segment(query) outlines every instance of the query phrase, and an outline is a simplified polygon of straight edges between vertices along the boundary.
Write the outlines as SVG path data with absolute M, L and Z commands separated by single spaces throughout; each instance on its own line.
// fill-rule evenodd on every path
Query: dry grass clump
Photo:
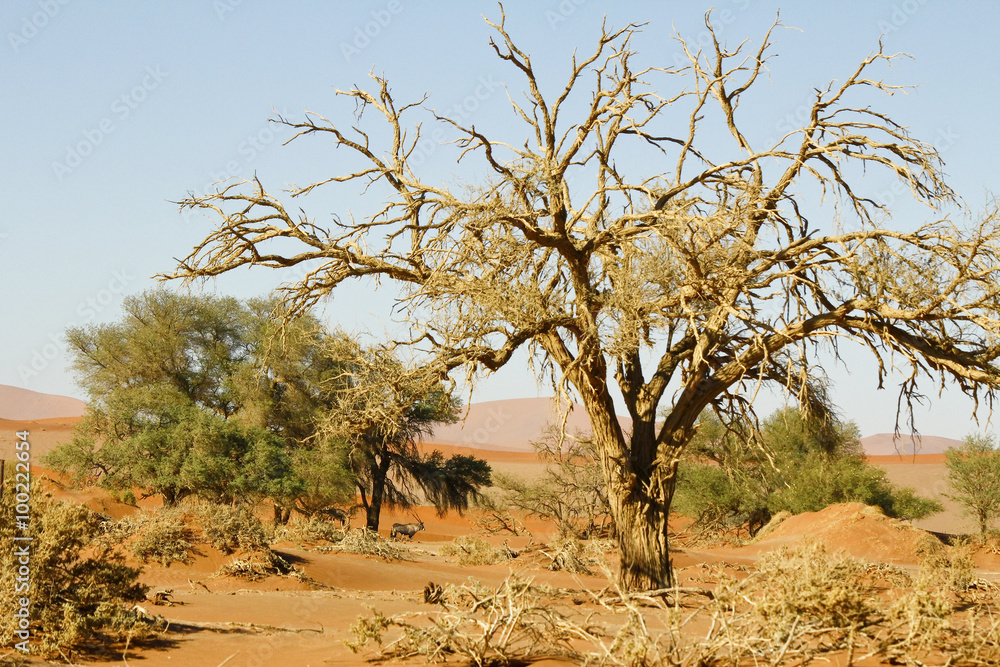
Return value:
M 874 605 L 874 592 L 867 578 L 867 567 L 860 561 L 845 555 L 830 555 L 820 543 L 809 543 L 793 550 L 783 549 L 766 555 L 760 559 L 755 577 L 762 584 L 748 597 L 753 614 L 752 622 L 760 625 L 762 637 L 778 645 L 790 644 L 808 628 L 811 636 L 819 628 L 836 628 L 836 633 L 854 633 L 870 624 L 877 611 Z
M 506 543 L 500 547 L 491 544 L 480 538 L 473 536 L 460 536 L 452 542 L 442 546 L 440 553 L 446 556 L 456 556 L 458 564 L 463 566 L 492 565 L 516 558 L 518 554 L 511 549 Z
M 336 526 L 330 521 L 318 514 L 314 514 L 306 520 L 299 520 L 294 523 L 280 528 L 276 534 L 275 539 L 294 541 L 304 546 L 321 542 L 338 543 L 342 541 L 348 533 L 349 529 Z
M 144 598 L 148 588 L 138 582 L 140 569 L 127 566 L 122 553 L 112 546 L 100 544 L 97 539 L 101 534 L 101 520 L 85 507 L 55 501 L 38 493 L 31 498 L 31 511 L 26 529 L 16 530 L 15 502 L 3 502 L 0 506 L 0 579 L 0 645 L 9 647 L 25 640 L 31 653 L 51 657 L 60 656 L 68 662 L 70 657 L 98 642 L 105 644 L 142 637 L 159 629 L 141 617 L 130 608 Z M 15 548 L 30 544 L 28 592 L 18 585 L 26 583 L 17 579 L 22 561 Z M 24 596 L 30 599 L 30 636 L 25 637 L 14 612 L 22 607 L 18 600 Z M 31 543 L 14 542 L 14 536 L 28 535 L 34 538 Z
M 573 645 L 576 640 L 597 641 L 584 625 L 571 620 L 545 603 L 540 592 L 528 582 L 510 577 L 496 589 L 485 591 L 475 583 L 437 601 L 445 610 L 429 614 L 411 614 L 388 617 L 374 610 L 371 617 L 360 617 L 351 630 L 355 638 L 344 643 L 353 651 L 358 652 L 369 643 L 376 643 L 380 657 L 401 658 L 423 656 L 430 662 L 442 661 L 450 657 L 459 656 L 475 666 L 522 664 L 543 657 L 563 656 L 578 661 L 586 657 Z M 383 636 L 386 631 L 395 627 L 402 631 L 396 639 L 386 644 Z
M 120 523 L 126 524 L 118 529 L 127 532 L 131 535 L 129 548 L 135 556 L 144 562 L 154 561 L 167 568 L 172 562 L 190 563 L 195 552 L 196 535 L 188 523 L 184 513 L 178 509 L 170 509 L 122 519 Z
M 272 576 L 282 576 L 293 575 L 301 577 L 301 573 L 285 559 L 268 547 L 245 551 L 218 570 L 217 576 L 231 576 L 256 581 Z
M 237 506 L 203 503 L 194 507 L 194 514 L 201 526 L 207 542 L 225 554 L 230 554 L 239 550 L 250 551 L 266 549 L 271 545 L 267 533 L 259 517 L 248 507 L 242 504 Z
M 607 539 L 597 539 L 584 542 L 571 537 L 556 540 L 551 544 L 549 549 L 541 552 L 550 558 L 549 570 L 560 570 L 580 574 L 593 575 L 592 567 L 604 567 L 607 563 L 606 555 L 614 551 L 617 547 L 613 540 Z
M 377 532 L 369 530 L 366 526 L 356 529 L 350 529 L 345 532 L 343 537 L 332 545 L 316 549 L 322 553 L 339 552 L 375 556 L 388 560 L 410 560 L 408 549 L 383 538 Z

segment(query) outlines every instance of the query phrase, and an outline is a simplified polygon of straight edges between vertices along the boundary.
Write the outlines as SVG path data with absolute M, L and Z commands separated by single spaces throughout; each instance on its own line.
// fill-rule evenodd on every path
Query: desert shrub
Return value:
M 953 490 L 949 497 L 963 505 L 976 519 L 983 535 L 987 533 L 990 525 L 1000 514 L 1000 451 L 995 437 L 982 435 L 971 435 L 966 437 L 962 447 L 949 449 L 945 454 L 948 471 L 948 480 Z
M 31 500 L 31 512 L 26 533 L 35 538 L 30 544 L 30 571 L 29 590 L 19 589 L 17 580 L 20 556 L 16 549 L 26 543 L 14 542 L 13 537 L 26 531 L 15 532 L 15 505 L 10 501 L 0 505 L 0 606 L 5 611 L 0 617 L 0 644 L 10 646 L 27 639 L 20 635 L 14 612 L 21 597 L 30 598 L 31 632 L 28 646 L 33 654 L 66 656 L 83 649 L 89 641 L 96 639 L 107 642 L 143 635 L 153 628 L 131 609 L 133 604 L 144 599 L 147 587 L 137 582 L 141 570 L 125 565 L 123 555 L 112 546 L 102 546 L 94 540 L 101 535 L 100 519 L 87 508 L 54 501 L 42 495 L 34 495 Z
M 563 656 L 579 661 L 585 657 L 574 645 L 573 641 L 592 637 L 586 630 L 574 624 L 544 601 L 542 593 L 528 582 L 511 577 L 494 590 L 484 590 L 480 587 L 467 595 L 457 594 L 446 596 L 440 603 L 445 609 L 433 615 L 430 625 L 419 625 L 402 616 L 388 617 L 373 609 L 372 617 L 360 617 L 351 629 L 354 639 L 344 642 L 352 651 L 358 652 L 369 643 L 377 644 L 382 657 L 402 658 L 423 656 L 430 662 L 438 662 L 456 654 L 476 666 L 526 664 L 543 657 Z M 400 637 L 387 644 L 383 641 L 384 633 L 393 627 L 401 629 Z
M 296 521 L 278 530 L 275 535 L 275 540 L 289 540 L 301 543 L 315 543 L 320 542 L 337 543 L 343 540 L 349 529 L 339 527 L 320 515 L 313 515 L 307 519 Z
M 720 527 L 743 524 L 756 514 L 788 511 L 795 513 L 818 511 L 835 503 L 856 502 L 879 507 L 887 516 L 903 519 L 920 519 L 942 510 L 942 506 L 935 501 L 917 496 L 913 489 L 893 487 L 884 471 L 864 460 L 855 425 L 831 420 L 819 423 L 805 419 L 797 411 L 785 409 L 774 413 L 757 429 L 728 430 L 711 415 L 704 415 L 702 429 L 679 470 L 676 496 L 673 507 L 679 512 L 696 519 L 701 526 Z
M 758 580 L 764 582 L 752 600 L 753 610 L 765 632 L 770 632 L 772 641 L 784 644 L 799 630 L 808 625 L 824 628 L 858 629 L 868 624 L 876 613 L 872 598 L 872 591 L 866 580 L 867 568 L 863 562 L 845 555 L 830 555 L 820 543 L 808 543 L 796 549 L 782 549 L 765 555 L 758 563 L 757 574 Z
M 219 569 L 218 575 L 238 577 L 251 581 L 255 581 L 272 576 L 280 576 L 292 574 L 296 572 L 295 568 L 286 560 L 267 546 L 243 552 Z
M 256 550 L 268 548 L 270 542 L 263 524 L 250 508 L 244 505 L 231 506 L 204 503 L 198 506 L 195 511 L 204 531 L 206 539 L 213 547 L 227 554 L 240 550 Z
M 133 519 L 129 522 L 133 537 L 129 548 L 135 556 L 144 562 L 155 561 L 167 568 L 172 562 L 187 563 L 191 561 L 195 547 L 195 536 L 191 528 L 186 522 L 183 512 L 172 509 L 166 509 L 159 512 Z
M 460 536 L 450 543 L 442 546 L 441 554 L 447 556 L 456 556 L 458 564 L 463 566 L 486 565 L 491 565 L 506 561 L 516 557 L 516 553 L 505 544 L 501 548 L 491 544 L 480 538 L 472 536 Z
M 557 430 L 550 428 L 542 439 L 531 444 L 541 460 L 547 464 L 545 473 L 541 479 L 530 483 L 509 475 L 495 474 L 493 493 L 484 497 L 482 504 L 492 524 L 517 534 L 519 524 L 510 509 L 556 524 L 560 536 L 588 537 L 605 536 L 614 534 L 610 506 L 595 444 L 589 439 L 578 436 L 561 437 Z
M 409 560 L 407 549 L 391 541 L 384 539 L 376 532 L 363 527 L 361 528 L 348 530 L 342 539 L 329 546 L 317 549 L 324 552 L 340 552 L 375 556 L 390 560 Z

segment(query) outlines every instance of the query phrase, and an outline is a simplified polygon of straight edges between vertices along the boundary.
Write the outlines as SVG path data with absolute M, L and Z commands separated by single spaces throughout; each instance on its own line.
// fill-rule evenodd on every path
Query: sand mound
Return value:
M 821 511 L 804 513 L 790 517 L 781 523 L 768 535 L 757 543 L 745 548 L 755 552 L 769 551 L 783 546 L 796 544 L 807 538 L 817 540 L 833 552 L 842 550 L 853 556 L 875 562 L 903 564 L 918 564 L 917 550 L 919 543 L 926 538 L 926 532 L 913 527 L 910 523 L 885 516 L 879 508 L 867 506 L 859 503 L 845 503 L 830 506 Z
M 7 385 L 0 385 L 0 418 L 11 420 L 33 420 L 60 417 L 78 417 L 84 415 L 86 408 L 86 403 L 76 398 L 42 393 Z

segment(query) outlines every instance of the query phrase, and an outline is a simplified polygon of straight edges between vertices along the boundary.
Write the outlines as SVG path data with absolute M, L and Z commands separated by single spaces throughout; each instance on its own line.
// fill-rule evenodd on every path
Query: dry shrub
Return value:
M 376 532 L 363 527 L 357 529 L 348 529 L 340 540 L 330 546 L 316 549 L 324 553 L 339 552 L 376 556 L 388 560 L 410 560 L 407 549 L 393 542 L 384 539 Z
M 867 664 L 874 658 L 899 664 L 1000 664 L 1000 618 L 993 618 L 997 598 L 984 599 L 978 605 L 956 604 L 952 600 L 964 593 L 959 585 L 963 580 L 962 552 L 929 555 L 927 572 L 912 578 L 896 566 L 867 564 L 842 554 L 830 554 L 817 542 L 764 555 L 746 578 L 740 581 L 714 571 L 715 591 L 679 588 L 647 594 L 591 595 L 604 608 L 598 615 L 576 606 L 563 613 L 556 607 L 570 593 L 542 588 L 511 578 L 495 590 L 473 582 L 462 587 L 429 585 L 424 597 L 444 610 L 388 617 L 378 612 L 358 619 L 350 647 L 357 651 L 370 642 L 378 645 L 381 658 L 403 658 L 421 655 L 431 662 L 458 656 L 474 665 L 526 664 L 542 656 L 563 656 L 585 664 L 642 667 L 661 665 L 703 667 L 708 665 L 805 664 L 818 660 L 834 660 L 841 664 Z M 913 588 L 881 597 L 875 582 L 887 582 Z M 399 635 L 386 643 L 385 633 L 395 627 Z M 945 572 L 942 558 L 951 563 Z
M 369 643 L 378 644 L 380 657 L 399 658 L 423 656 L 430 662 L 442 661 L 452 656 L 459 656 L 475 666 L 520 664 L 544 657 L 562 656 L 581 661 L 585 655 L 573 646 L 576 640 L 597 641 L 587 628 L 570 620 L 544 603 L 541 592 L 526 581 L 510 577 L 496 589 L 485 591 L 476 584 L 464 587 L 455 594 L 448 594 L 439 602 L 446 610 L 439 612 L 387 617 L 375 610 L 370 618 L 360 617 L 351 630 L 355 638 L 344 643 L 356 653 Z M 402 631 L 398 637 L 386 645 L 383 636 L 386 631 L 394 627 Z
M 483 497 L 487 499 L 484 503 L 485 508 L 478 512 L 474 522 L 475 526 L 485 532 L 492 535 L 508 532 L 512 535 L 517 536 L 530 534 L 521 519 L 510 509 L 497 507 L 496 502 L 488 496 Z
M 458 565 L 468 566 L 497 564 L 517 557 L 517 553 L 512 550 L 506 543 L 500 547 L 495 546 L 478 537 L 470 536 L 460 536 L 450 543 L 443 545 L 441 549 L 441 554 L 447 556 L 457 556 Z
M 28 646 L 31 652 L 38 655 L 68 657 L 96 641 L 107 643 L 143 636 L 157 629 L 130 609 L 135 603 L 144 599 L 147 587 L 137 582 L 141 569 L 125 566 L 123 555 L 110 545 L 101 545 L 95 539 L 101 535 L 101 520 L 88 508 L 55 501 L 46 496 L 36 495 L 31 498 L 31 513 L 26 530 L 15 532 L 15 505 L 12 501 L 0 504 L 0 607 L 0 645 L 11 646 L 25 639 L 17 634 L 19 630 L 13 611 L 20 608 L 19 598 L 26 597 L 30 600 L 30 636 Z M 19 590 L 17 579 L 20 557 L 15 548 L 30 544 L 28 591 Z M 31 543 L 13 542 L 14 535 L 29 535 L 34 538 Z
M 272 576 L 279 576 L 294 575 L 301 578 L 303 574 L 286 560 L 268 547 L 265 547 L 244 552 L 222 567 L 216 576 L 230 576 L 242 578 L 252 581 L 257 581 Z
M 756 578 L 764 583 L 750 599 L 751 607 L 765 635 L 773 642 L 786 643 L 805 628 L 833 628 L 852 633 L 870 623 L 876 612 L 873 602 L 874 592 L 866 576 L 866 567 L 861 561 L 842 554 L 830 555 L 820 543 L 810 542 L 796 549 L 781 549 L 763 556 L 758 563 Z
M 317 514 L 315 514 L 306 520 L 301 520 L 287 526 L 281 527 L 276 535 L 276 540 L 289 540 L 303 544 L 314 544 L 319 542 L 338 543 L 344 539 L 350 529 L 338 527 L 328 520 Z
M 227 555 L 239 550 L 250 551 L 268 549 L 270 541 L 262 523 L 249 507 L 242 505 L 235 506 L 203 503 L 195 507 L 194 512 L 204 532 L 207 542 Z
M 612 552 L 617 548 L 613 540 L 600 539 L 582 542 L 573 537 L 555 540 L 550 546 L 549 551 L 543 551 L 551 560 L 548 569 L 553 570 L 560 570 L 580 574 L 593 575 L 592 567 L 602 567 L 606 565 L 606 555 Z
M 155 561 L 166 568 L 175 561 L 186 564 L 190 562 L 195 552 L 196 535 L 188 524 L 184 513 L 178 509 L 166 509 L 158 512 L 123 519 L 127 524 L 124 530 L 130 530 L 132 536 L 130 549 L 135 556 L 144 562 Z

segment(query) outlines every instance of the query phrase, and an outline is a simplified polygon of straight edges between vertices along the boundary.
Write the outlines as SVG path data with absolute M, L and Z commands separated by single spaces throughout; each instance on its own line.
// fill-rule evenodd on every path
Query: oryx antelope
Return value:
M 419 531 L 425 529 L 423 522 L 419 521 L 420 522 L 405 524 L 395 523 L 392 527 L 390 537 L 391 540 L 396 539 L 396 537 L 406 535 L 412 541 L 414 535 Z

